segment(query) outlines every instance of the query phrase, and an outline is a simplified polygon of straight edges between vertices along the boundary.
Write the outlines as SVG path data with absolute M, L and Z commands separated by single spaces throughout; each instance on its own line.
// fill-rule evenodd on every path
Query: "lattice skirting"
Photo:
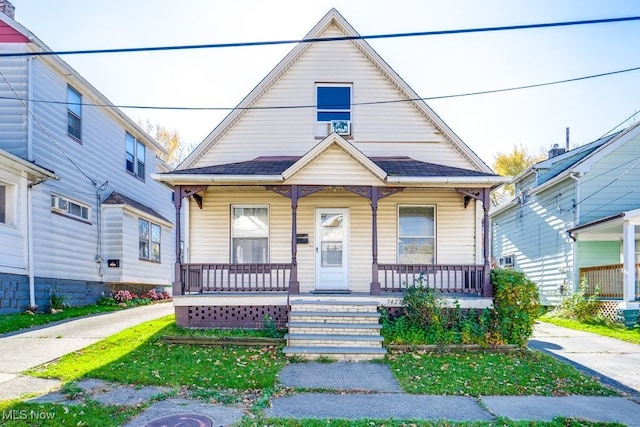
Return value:
M 619 305 L 620 301 L 609 301 L 606 300 L 602 301 L 598 301 L 597 307 L 597 314 L 602 316 L 613 321 L 619 321 Z
M 240 328 L 259 329 L 264 327 L 265 323 L 265 316 L 269 316 L 276 324 L 279 329 L 285 329 L 288 321 L 288 307 L 286 306 L 192 306 L 184 307 L 180 306 L 176 307 L 176 322 L 179 326 L 195 328 Z

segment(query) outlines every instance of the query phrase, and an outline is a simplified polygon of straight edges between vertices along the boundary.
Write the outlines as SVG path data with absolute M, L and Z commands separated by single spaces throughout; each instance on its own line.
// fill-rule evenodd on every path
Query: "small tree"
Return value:
M 532 165 L 546 158 L 543 153 L 535 154 L 530 153 L 527 148 L 522 146 L 522 144 L 518 145 L 514 144 L 511 151 L 507 153 L 500 152 L 495 155 L 493 167 L 494 171 L 502 176 L 508 176 L 515 177 Z M 499 190 L 492 192 L 492 202 L 495 206 L 508 197 L 514 197 L 514 186 L 511 184 L 506 184 Z

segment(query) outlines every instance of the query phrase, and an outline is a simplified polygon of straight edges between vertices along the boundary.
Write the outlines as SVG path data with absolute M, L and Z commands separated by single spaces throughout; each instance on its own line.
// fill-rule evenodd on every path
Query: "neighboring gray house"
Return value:
M 91 303 L 115 285 L 144 289 L 170 285 L 175 260 L 173 223 L 167 219 L 173 216 L 172 189 L 150 178 L 150 174 L 169 170 L 157 156 L 166 151 L 162 147 L 67 64 L 56 55 L 34 56 L 28 53 L 51 51 L 48 47 L 12 18 L 13 10 L 7 2 L 0 2 L 0 53 L 7 55 L 0 58 L 0 313 L 16 312 L 34 304 L 46 309 L 50 291 L 67 294 L 74 305 Z
M 637 310 L 640 291 L 638 285 L 640 205 L 640 123 L 567 152 L 558 148 L 551 149 L 550 158 L 533 165 L 514 179 L 516 198 L 491 210 L 492 230 L 492 253 L 498 265 L 512 267 L 522 271 L 539 286 L 542 303 L 546 305 L 556 305 L 562 296 L 577 288 L 582 277 L 586 278 L 592 294 L 598 287 L 600 296 L 617 302 L 611 305 L 616 309 Z

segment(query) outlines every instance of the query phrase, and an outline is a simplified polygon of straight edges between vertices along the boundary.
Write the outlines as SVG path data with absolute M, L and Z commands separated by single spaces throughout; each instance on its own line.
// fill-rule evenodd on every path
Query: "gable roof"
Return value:
M 151 208 L 133 199 L 123 195 L 115 191 L 114 191 L 101 203 L 104 205 L 116 205 L 127 206 L 137 210 L 143 213 L 154 217 L 161 220 L 169 225 L 172 225 L 172 223 L 161 215 Z
M 402 95 L 430 123 L 455 150 L 471 164 L 479 170 L 488 173 L 492 173 L 491 169 L 469 148 L 409 86 L 377 53 L 365 40 L 358 38 L 359 35 L 336 9 L 331 9 L 313 28 L 303 39 L 319 39 L 334 24 L 346 37 L 354 37 L 350 42 Z M 213 130 L 190 154 L 176 169 L 185 169 L 194 167 L 227 133 L 259 100 L 273 86 L 314 43 L 298 43 L 280 62 Z

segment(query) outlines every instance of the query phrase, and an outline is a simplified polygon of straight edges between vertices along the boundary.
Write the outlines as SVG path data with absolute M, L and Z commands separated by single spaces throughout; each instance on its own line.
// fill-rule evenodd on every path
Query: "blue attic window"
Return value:
M 351 86 L 345 85 L 337 86 L 323 85 L 317 87 L 317 122 L 329 122 L 333 120 L 351 120 Z

